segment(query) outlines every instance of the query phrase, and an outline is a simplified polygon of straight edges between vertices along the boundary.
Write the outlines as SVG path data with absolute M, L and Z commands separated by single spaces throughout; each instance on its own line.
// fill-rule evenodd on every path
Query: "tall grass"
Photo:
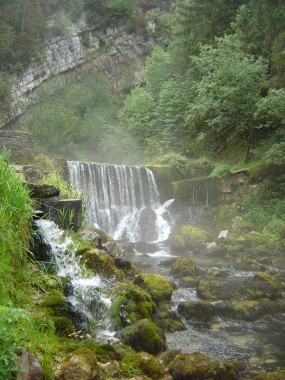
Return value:
M 9 305 L 16 301 L 19 293 L 23 293 L 25 281 L 27 274 L 27 263 L 26 259 L 29 240 L 30 225 L 33 213 L 32 201 L 30 200 L 28 191 L 24 186 L 19 178 L 9 164 L 9 158 L 7 154 L 2 154 L 0 157 L 0 247 L 0 303 L 3 305 Z

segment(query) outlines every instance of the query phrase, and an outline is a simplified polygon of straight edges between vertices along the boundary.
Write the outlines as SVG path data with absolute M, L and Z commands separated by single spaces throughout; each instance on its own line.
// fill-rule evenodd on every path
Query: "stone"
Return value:
M 220 232 L 218 237 L 218 241 L 220 239 L 229 240 L 230 236 L 229 230 L 224 230 Z
M 96 354 L 88 349 L 83 347 L 78 349 L 70 354 L 66 356 L 61 366 L 61 373 L 60 380 L 100 380 L 97 361 Z
M 204 243 L 206 243 L 209 239 L 209 234 L 205 231 L 196 226 L 186 225 L 182 225 L 174 236 L 171 238 L 170 243 L 172 248 L 175 249 L 179 250 L 183 250 L 188 248 L 199 247 Z
M 138 322 L 130 326 L 128 326 L 117 332 L 115 336 L 119 338 L 123 343 L 128 345 L 137 351 L 143 351 L 147 352 L 151 354 L 157 354 L 162 351 L 166 350 L 166 338 L 164 334 L 161 329 L 152 322 L 147 319 L 143 319 Z
M 206 324 L 214 321 L 215 315 L 214 307 L 212 303 L 203 301 L 194 302 L 188 301 L 184 302 L 179 303 L 178 308 L 178 312 L 185 318 L 190 322 L 200 324 Z
M 190 259 L 183 257 L 178 257 L 174 262 L 172 265 L 171 270 L 171 274 L 176 277 L 180 278 L 188 276 L 195 277 L 197 273 L 197 268 L 195 263 Z
M 215 251 L 218 247 L 216 242 L 212 242 L 212 243 L 207 244 L 206 249 L 210 251 Z
M 155 358 L 150 354 L 145 352 L 138 352 L 140 353 L 130 354 L 125 356 L 122 361 L 123 365 L 124 365 L 128 367 L 132 366 L 134 369 L 138 369 L 145 375 L 150 377 L 151 379 L 155 380 L 161 377 L 162 374 L 162 370 Z
M 80 251 L 80 247 L 78 248 L 77 253 L 80 258 L 80 263 L 90 269 L 96 274 L 100 274 L 109 277 L 114 276 L 116 272 L 116 267 L 113 260 L 106 251 L 95 248 L 91 248 L 91 249 L 87 246 L 88 249 L 84 251 Z
M 17 373 L 17 378 L 21 379 L 22 380 L 43 380 L 45 376 L 43 369 L 41 365 L 38 360 L 27 351 L 25 349 L 21 349 L 20 352 L 20 359 L 19 366 L 23 369 Z
M 223 362 L 209 357 L 199 352 L 195 352 L 191 354 L 178 354 L 170 364 L 169 366 L 169 370 L 174 380 L 206 380 L 210 379 L 217 380 L 238 380 L 239 378 L 238 372 L 232 363 Z
M 154 302 L 157 303 L 164 300 L 170 300 L 171 298 L 174 286 L 173 285 L 173 281 L 164 276 L 156 274 L 139 274 L 134 277 L 133 282 L 147 291 L 151 296 Z
M 40 183 L 36 183 L 24 182 L 24 183 L 29 190 L 30 194 L 31 197 L 34 198 L 45 199 L 59 196 L 60 192 L 59 188 L 56 187 L 52 185 Z
M 11 163 L 18 164 L 28 164 L 32 163 L 35 157 L 34 150 L 34 145 L 32 136 L 29 132 L 16 131 L 0 130 L 0 154 L 7 151 L 11 154 L 9 159 Z

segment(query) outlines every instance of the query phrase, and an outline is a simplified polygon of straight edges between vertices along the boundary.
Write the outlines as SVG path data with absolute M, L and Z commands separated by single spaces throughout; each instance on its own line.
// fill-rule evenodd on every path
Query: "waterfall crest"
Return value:
M 164 205 L 160 205 L 159 194 L 153 173 L 150 169 L 141 167 L 109 164 L 105 163 L 101 164 L 89 162 L 68 161 L 68 166 L 70 181 L 73 187 L 81 191 L 86 205 L 86 220 L 88 225 L 96 225 L 117 240 L 140 241 L 157 241 L 166 240 L 170 234 L 171 226 L 171 219 L 167 209 L 173 200 L 168 200 Z

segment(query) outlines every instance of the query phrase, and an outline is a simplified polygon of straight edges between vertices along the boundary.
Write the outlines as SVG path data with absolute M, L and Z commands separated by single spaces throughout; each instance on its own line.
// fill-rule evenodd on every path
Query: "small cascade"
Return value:
M 72 293 L 68 298 L 68 302 L 71 304 L 72 312 L 79 315 L 83 323 L 84 328 L 88 325 L 91 333 L 97 334 L 96 327 L 100 326 L 100 330 L 109 330 L 108 320 L 104 320 L 104 326 L 100 325 L 103 319 L 104 314 L 111 304 L 110 298 L 106 295 L 109 291 L 110 285 L 104 278 L 104 280 L 98 275 L 93 276 L 88 273 L 83 266 L 79 264 L 79 259 L 76 255 L 76 247 L 71 238 L 65 235 L 65 231 L 60 229 L 54 222 L 49 220 L 39 219 L 35 223 L 43 239 L 50 246 L 50 253 L 56 265 L 56 270 L 58 275 L 69 279 L 72 289 Z
M 147 168 L 108 164 L 102 164 L 87 162 L 68 161 L 68 165 L 70 180 L 71 184 L 77 189 L 81 191 L 86 205 L 86 214 L 87 224 L 92 225 L 96 225 L 117 240 L 140 241 L 159 241 L 166 240 L 170 233 L 172 223 L 168 209 L 173 200 L 169 200 L 163 205 L 160 204 L 158 189 L 152 171 Z

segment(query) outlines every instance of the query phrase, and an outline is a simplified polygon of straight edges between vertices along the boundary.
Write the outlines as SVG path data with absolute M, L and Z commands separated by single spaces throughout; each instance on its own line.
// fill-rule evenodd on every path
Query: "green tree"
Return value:
M 255 136 L 256 121 L 254 117 L 257 107 L 258 102 L 261 98 L 261 94 L 262 90 L 266 84 L 267 72 L 267 65 L 264 60 L 243 52 L 241 42 L 233 35 L 226 35 L 225 37 L 217 39 L 215 46 L 202 45 L 200 56 L 192 58 L 195 65 L 201 76 L 201 80 L 196 83 L 196 96 L 194 101 L 190 104 L 187 117 L 188 128 L 191 134 L 199 138 L 210 137 L 210 141 L 220 149 L 224 148 L 228 141 L 229 136 L 234 137 L 240 141 L 243 141 L 246 147 L 246 153 L 245 162 L 249 160 Z

